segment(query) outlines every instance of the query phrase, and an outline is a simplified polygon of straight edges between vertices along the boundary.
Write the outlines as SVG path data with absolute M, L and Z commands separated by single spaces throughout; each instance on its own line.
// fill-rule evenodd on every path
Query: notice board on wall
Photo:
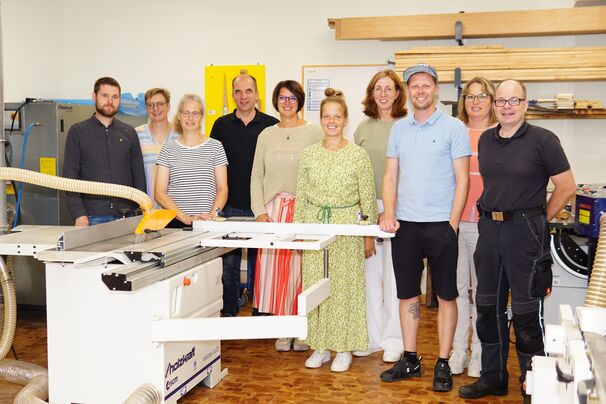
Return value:
M 344 136 L 352 141 L 354 130 L 364 118 L 362 103 L 368 83 L 374 74 L 381 70 L 389 68 L 386 64 L 375 64 L 361 65 L 302 65 L 302 82 L 306 97 L 305 105 L 302 111 L 304 119 L 320 125 L 320 104 L 324 97 L 324 90 L 330 86 L 343 92 L 349 111 L 349 122 Z

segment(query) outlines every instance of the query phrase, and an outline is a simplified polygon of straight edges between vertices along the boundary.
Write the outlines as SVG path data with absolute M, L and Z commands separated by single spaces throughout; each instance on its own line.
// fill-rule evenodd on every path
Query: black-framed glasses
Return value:
M 186 117 L 200 118 L 202 116 L 202 112 L 198 111 L 179 111 L 181 115 L 185 116 Z
M 485 101 L 491 96 L 485 93 L 481 93 L 476 95 L 472 94 L 468 94 L 464 95 L 464 99 L 466 102 L 473 103 L 476 99 L 480 102 L 484 102 Z
M 283 104 L 287 102 L 287 99 L 290 103 L 294 103 L 297 102 L 297 97 L 295 96 L 287 96 L 282 95 L 278 96 L 278 102 Z
M 527 99 L 524 98 L 513 97 L 509 99 L 498 98 L 500 99 L 494 99 L 494 105 L 498 107 L 503 107 L 505 106 L 508 102 L 510 106 L 517 106 L 521 104 L 521 103 Z
M 150 102 L 146 103 L 146 107 L 151 110 L 155 107 L 159 109 L 163 109 L 167 104 L 168 103 L 160 101 L 158 102 Z

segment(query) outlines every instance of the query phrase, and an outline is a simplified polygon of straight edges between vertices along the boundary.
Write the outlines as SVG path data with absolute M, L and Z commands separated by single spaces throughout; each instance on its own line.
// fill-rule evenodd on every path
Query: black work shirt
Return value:
M 255 116 L 246 126 L 236 115 L 235 111 L 218 119 L 214 123 L 210 136 L 220 141 L 223 145 L 229 165 L 227 166 L 228 182 L 228 198 L 226 204 L 232 207 L 243 209 L 251 209 L 250 190 L 251 173 L 258 136 L 265 128 L 275 125 L 279 120 L 255 109 Z
M 546 204 L 546 188 L 550 177 L 560 174 L 570 169 L 570 165 L 557 136 L 548 130 L 525 122 L 511 138 L 503 138 L 499 136 L 500 124 L 493 128 L 487 130 L 481 135 L 478 145 L 478 156 L 480 173 L 483 179 L 484 189 L 480 199 L 480 204 L 483 209 L 490 211 L 509 211 L 534 208 Z
M 90 119 L 72 125 L 66 138 L 63 177 L 85 180 L 118 184 L 130 186 L 146 192 L 146 182 L 141 149 L 137 134 L 133 127 L 114 118 L 107 128 L 93 115 Z M 127 209 L 136 209 L 137 205 L 131 201 L 120 198 L 74 193 L 67 193 L 68 205 L 74 220 L 81 216 L 112 215 L 120 216 Z

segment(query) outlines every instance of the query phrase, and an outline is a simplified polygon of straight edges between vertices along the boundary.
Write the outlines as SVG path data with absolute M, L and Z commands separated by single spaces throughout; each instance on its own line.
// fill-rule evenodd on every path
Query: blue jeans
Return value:
M 88 215 L 89 225 L 94 225 L 111 222 L 117 220 L 121 218 L 120 216 L 112 215 L 90 215 L 89 217 Z
M 223 256 L 223 272 L 222 276 L 223 290 L 223 316 L 235 316 L 239 311 L 240 272 L 241 254 L 241 249 L 238 249 Z M 256 264 L 257 249 L 248 249 L 248 274 L 250 274 L 248 281 L 251 301 L 254 297 L 254 268 Z M 243 216 L 250 217 L 254 216 L 253 212 L 249 209 L 243 209 L 225 206 L 223 212 L 225 217 Z

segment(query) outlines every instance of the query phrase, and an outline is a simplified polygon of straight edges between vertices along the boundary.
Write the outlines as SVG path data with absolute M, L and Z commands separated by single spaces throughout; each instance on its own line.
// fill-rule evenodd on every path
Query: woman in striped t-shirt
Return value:
M 180 135 L 178 139 L 165 143 L 161 150 L 157 160 L 157 174 L 155 188 L 155 199 L 163 208 L 177 210 L 177 217 L 166 227 L 178 227 L 190 226 L 194 220 L 208 220 L 213 219 L 217 211 L 222 210 L 225 204 L 228 192 L 227 181 L 227 159 L 222 144 L 216 140 L 205 136 L 201 130 L 201 123 L 204 112 L 201 98 L 193 94 L 185 94 L 179 103 L 178 111 L 174 120 L 175 131 Z

